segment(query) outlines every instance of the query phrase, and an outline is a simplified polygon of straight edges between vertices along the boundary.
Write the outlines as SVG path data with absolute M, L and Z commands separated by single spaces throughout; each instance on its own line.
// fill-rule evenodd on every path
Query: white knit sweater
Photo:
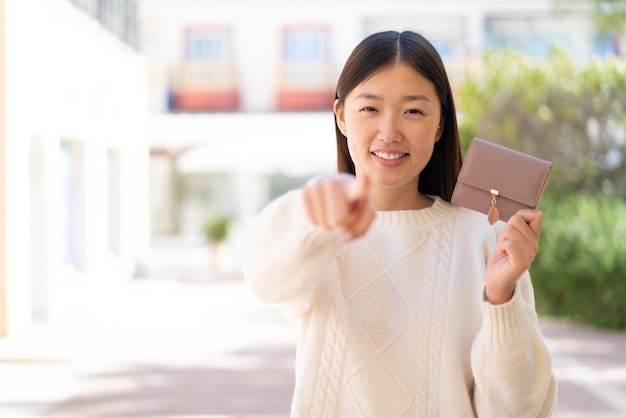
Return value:
M 375 418 L 416 417 L 464 418 L 469 417 L 513 418 L 550 416 L 556 399 L 556 384 L 551 372 L 551 359 L 538 330 L 531 282 L 527 273 L 519 281 L 512 300 L 502 305 L 492 305 L 483 299 L 486 263 L 503 224 L 489 225 L 484 215 L 456 207 L 438 198 L 430 208 L 420 210 L 377 212 L 374 222 L 364 237 L 345 243 L 337 239 L 337 233 L 314 226 L 306 217 L 300 190 L 294 190 L 277 199 L 266 207 L 247 231 L 242 253 L 245 279 L 263 301 L 277 305 L 286 316 L 297 321 L 299 328 L 296 365 L 296 383 L 292 406 L 292 417 Z

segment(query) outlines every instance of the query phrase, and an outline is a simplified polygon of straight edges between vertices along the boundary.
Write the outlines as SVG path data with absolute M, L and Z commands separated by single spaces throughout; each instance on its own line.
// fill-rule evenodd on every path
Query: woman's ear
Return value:
M 435 142 L 437 142 L 441 139 L 444 127 L 444 121 L 442 120 L 441 119 L 440 123 L 437 128 Z
M 345 121 L 345 114 L 344 105 L 339 103 L 339 99 L 335 99 L 333 107 L 334 112 L 337 125 L 342 134 L 347 137 L 347 133 Z

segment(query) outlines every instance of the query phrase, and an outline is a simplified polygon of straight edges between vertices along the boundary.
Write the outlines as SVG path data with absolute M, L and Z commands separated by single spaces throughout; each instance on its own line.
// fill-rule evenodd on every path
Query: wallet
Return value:
M 451 199 L 451 203 L 486 214 L 490 224 L 495 223 L 498 219 L 506 221 L 521 208 L 537 208 L 544 192 L 552 169 L 552 163 L 548 161 L 493 143 L 475 137 L 471 142 L 466 153 Z

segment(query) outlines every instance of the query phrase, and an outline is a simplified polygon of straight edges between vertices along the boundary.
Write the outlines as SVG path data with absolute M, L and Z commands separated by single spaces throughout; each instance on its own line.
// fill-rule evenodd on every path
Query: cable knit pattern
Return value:
M 483 215 L 456 207 L 436 197 L 431 208 L 414 211 L 379 212 L 365 237 L 339 245 L 335 242 L 336 232 L 311 227 L 301 213 L 290 213 L 304 209 L 293 200 L 302 197 L 297 193 L 290 193 L 268 206 L 247 234 L 243 255 L 245 276 L 261 299 L 270 301 L 280 307 L 297 307 L 300 330 L 292 418 L 299 418 L 390 418 L 429 417 L 434 418 L 533 417 L 541 409 L 544 418 L 550 415 L 556 396 L 549 355 L 538 331 L 530 278 L 527 273 L 521 278 L 512 301 L 495 307 L 481 299 L 486 266 L 485 261 L 495 245 L 501 225 L 490 226 Z M 277 240 L 276 227 L 284 232 Z M 527 376 L 534 377 L 530 385 Z
M 449 270 L 450 266 L 448 255 L 451 250 L 450 240 L 452 236 L 451 231 L 451 222 L 446 222 L 441 225 L 441 233 L 438 237 L 439 241 L 433 244 L 430 250 L 429 260 L 433 261 L 431 266 L 429 262 L 428 274 L 433 276 L 430 311 L 423 310 L 423 317 L 427 317 L 430 312 L 430 331 L 427 341 L 428 345 L 426 359 L 427 357 L 428 394 L 427 417 L 438 417 L 438 405 L 439 399 L 438 395 L 441 360 L 441 351 L 443 343 L 443 335 L 446 316 L 446 310 L 437 308 L 446 304 L 446 295 L 448 290 L 450 274 Z M 426 297 L 422 296 L 423 302 Z M 428 304 L 424 303 L 424 308 Z
M 397 336 L 413 317 L 413 313 L 409 305 L 391 279 L 386 276 L 380 276 L 368 284 L 347 300 L 347 305 L 350 313 L 374 347 L 378 350 L 393 342 Z M 375 310 L 370 307 L 377 306 Z
M 366 418 L 395 417 L 400 416 L 409 406 L 411 402 L 410 396 L 403 386 L 385 364 L 378 358 L 374 358 L 369 361 L 351 375 L 347 377 L 346 382 L 354 401 L 354 410 L 359 411 L 358 416 Z
M 410 234 L 403 233 L 403 231 L 396 231 L 401 233 L 396 234 L 388 230 L 375 230 L 365 236 L 366 243 L 373 257 L 377 259 L 383 268 L 389 268 L 419 246 L 426 238 L 426 234 L 422 231 L 417 230 Z
M 332 413 L 335 409 L 342 375 L 342 365 L 345 352 L 346 340 L 340 327 L 340 323 L 342 312 L 335 303 L 331 303 L 328 312 L 328 319 L 326 325 L 326 336 L 323 347 L 318 376 L 319 382 L 315 387 L 311 411 L 311 416 L 317 416 L 322 417 Z M 339 292 L 339 287 L 337 283 L 333 292 Z

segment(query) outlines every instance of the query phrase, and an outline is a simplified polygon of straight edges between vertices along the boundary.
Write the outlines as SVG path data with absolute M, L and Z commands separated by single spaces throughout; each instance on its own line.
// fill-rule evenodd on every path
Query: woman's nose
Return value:
M 379 135 L 381 140 L 387 143 L 398 142 L 402 140 L 402 136 L 398 126 L 398 122 L 395 117 L 391 116 L 386 116 L 381 119 L 381 124 L 379 130 Z

